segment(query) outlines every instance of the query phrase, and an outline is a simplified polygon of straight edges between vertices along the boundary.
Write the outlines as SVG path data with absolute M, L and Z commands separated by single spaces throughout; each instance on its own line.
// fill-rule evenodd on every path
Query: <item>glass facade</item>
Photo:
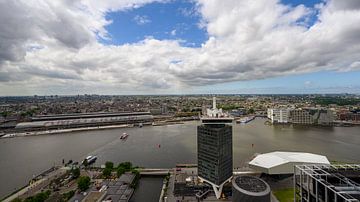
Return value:
M 223 124 L 205 124 L 198 126 L 197 142 L 198 154 L 198 175 L 203 178 L 217 185 L 221 184 L 225 181 L 232 176 L 233 171 L 232 142 L 232 126 Z

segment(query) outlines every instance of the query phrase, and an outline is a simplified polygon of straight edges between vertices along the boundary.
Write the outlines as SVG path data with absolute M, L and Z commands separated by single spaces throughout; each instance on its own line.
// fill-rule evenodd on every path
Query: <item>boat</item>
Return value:
M 16 134 L 12 133 L 14 134 L 6 134 L 0 137 L 5 138 L 12 138 L 16 137 Z
M 123 133 L 120 137 L 121 140 L 126 140 L 127 139 L 129 135 L 127 133 Z
M 83 160 L 82 164 L 84 164 L 85 160 L 86 160 L 88 165 L 94 163 L 96 161 L 97 157 L 98 156 L 90 156 L 92 155 L 88 156 Z
M 245 117 L 238 120 L 237 119 L 237 123 L 241 123 L 244 124 L 249 122 L 255 119 L 255 116 L 251 116 L 249 117 Z

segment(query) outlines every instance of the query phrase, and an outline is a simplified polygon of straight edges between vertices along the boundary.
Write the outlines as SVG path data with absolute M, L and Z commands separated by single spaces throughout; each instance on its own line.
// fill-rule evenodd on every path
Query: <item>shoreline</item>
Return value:
M 131 128 L 135 126 L 132 124 L 122 124 L 120 125 L 115 125 L 103 126 L 83 127 L 79 128 L 61 129 L 50 130 L 40 131 L 24 132 L 12 133 L 6 134 L 1 137 L 0 138 L 5 138 L 24 137 L 29 136 L 48 135 L 59 134 L 75 132 L 82 131 L 101 130 L 111 129 L 124 128 Z
M 121 124 L 119 125 L 98 126 L 85 127 L 73 128 L 65 129 L 61 129 L 47 130 L 39 131 L 21 132 L 17 132 L 5 134 L 4 135 L 0 137 L 0 139 L 8 138 L 23 137 L 31 136 L 48 135 L 62 134 L 67 133 L 84 131 L 101 130 L 113 129 L 126 128 L 132 128 L 136 126 L 133 124 Z M 155 122 L 148 124 L 144 124 L 144 126 L 160 126 L 169 125 L 184 124 L 183 120 L 182 122 L 177 121 L 179 122 Z

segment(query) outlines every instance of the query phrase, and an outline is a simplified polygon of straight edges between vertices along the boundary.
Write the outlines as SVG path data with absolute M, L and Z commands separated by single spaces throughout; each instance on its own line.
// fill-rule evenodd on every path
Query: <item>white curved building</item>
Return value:
M 295 165 L 311 164 L 320 165 L 330 165 L 330 163 L 326 156 L 309 153 L 299 152 L 286 152 L 277 151 L 273 152 L 262 154 L 257 155 L 254 159 L 249 162 L 249 167 L 260 172 L 268 174 L 293 174 Z

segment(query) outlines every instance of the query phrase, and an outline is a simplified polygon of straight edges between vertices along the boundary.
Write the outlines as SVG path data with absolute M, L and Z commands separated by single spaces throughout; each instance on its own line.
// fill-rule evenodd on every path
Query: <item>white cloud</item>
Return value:
M 309 87 L 313 85 L 313 82 L 311 81 L 305 81 L 304 83 L 305 87 Z
M 133 19 L 138 25 L 142 25 L 150 23 L 152 21 L 147 17 L 149 16 L 144 15 L 140 16 L 142 15 L 136 15 Z
M 138 92 L 170 92 L 186 90 L 193 86 L 205 85 L 214 83 L 257 79 L 325 70 L 348 71 L 359 69 L 360 47 L 360 26 L 354 26 L 360 24 L 360 6 L 357 0 L 334 0 L 318 5 L 314 8 L 308 8 L 302 5 L 291 7 L 282 4 L 277 0 L 229 0 L 225 1 L 211 0 L 199 0 L 196 7 L 202 18 L 201 22 L 210 37 L 200 48 L 181 47 L 181 41 L 149 39 L 133 44 L 107 46 L 99 43 L 98 38 L 109 38 L 105 26 L 112 22 L 105 19 L 105 13 L 137 8 L 153 1 L 149 0 L 99 1 L 84 0 L 80 1 L 10 1 L 0 0 L 0 19 L 8 19 L 0 21 L 0 94 L 48 92 L 67 92 L 76 89 L 84 92 L 111 93 Z M 311 25 L 307 19 L 318 12 L 318 20 Z M 139 15 L 140 22 L 147 23 L 148 18 Z

